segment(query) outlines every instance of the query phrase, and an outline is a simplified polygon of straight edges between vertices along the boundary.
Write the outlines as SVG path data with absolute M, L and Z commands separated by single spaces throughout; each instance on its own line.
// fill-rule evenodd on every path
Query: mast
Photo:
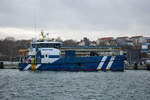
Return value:
M 45 41 L 44 31 L 43 30 L 41 31 L 42 41 Z

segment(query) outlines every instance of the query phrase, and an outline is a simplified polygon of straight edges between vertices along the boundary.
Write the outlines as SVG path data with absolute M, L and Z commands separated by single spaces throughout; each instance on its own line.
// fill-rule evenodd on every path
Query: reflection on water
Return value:
M 135 71 L 115 72 L 66 72 L 60 71 L 62 72 L 48 71 L 38 72 L 20 71 L 16 70 L 1 69 L 0 72 L 0 100 L 105 100 L 103 99 L 110 100 L 150 100 L 150 71 Z

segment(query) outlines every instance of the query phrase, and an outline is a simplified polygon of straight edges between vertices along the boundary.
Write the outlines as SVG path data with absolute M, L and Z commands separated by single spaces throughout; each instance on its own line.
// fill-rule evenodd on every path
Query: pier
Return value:
M 20 62 L 16 62 L 6 61 L 1 61 L 0 64 L 0 69 L 18 69 L 18 63 Z

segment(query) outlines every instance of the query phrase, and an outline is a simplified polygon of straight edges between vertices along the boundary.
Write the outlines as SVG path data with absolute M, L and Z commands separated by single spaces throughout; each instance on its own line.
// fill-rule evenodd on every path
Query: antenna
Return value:
M 50 36 L 49 38 L 50 34 L 51 33 L 46 33 L 47 40 L 50 40 Z
M 37 33 L 36 35 L 37 31 L 37 23 L 36 12 L 34 8 L 33 22 L 34 20 L 34 37 L 36 42 L 37 40 Z
M 45 41 L 45 37 L 44 32 L 45 31 L 41 30 L 42 41 Z

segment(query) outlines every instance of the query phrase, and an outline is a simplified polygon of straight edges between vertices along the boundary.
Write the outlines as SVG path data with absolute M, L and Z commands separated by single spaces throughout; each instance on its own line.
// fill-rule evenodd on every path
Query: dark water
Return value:
M 62 72 L 56 72 L 52 71 L 38 72 L 20 71 L 13 69 L 15 70 L 2 69 L 4 70 L 0 70 L 0 100 L 150 100 L 150 71 L 135 71 L 115 72 Z

